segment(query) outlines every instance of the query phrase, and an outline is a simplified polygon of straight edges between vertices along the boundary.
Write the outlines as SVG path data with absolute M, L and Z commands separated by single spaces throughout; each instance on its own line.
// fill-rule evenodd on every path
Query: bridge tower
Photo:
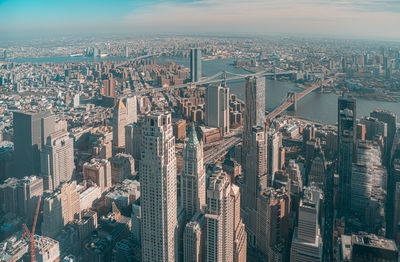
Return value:
M 288 111 L 296 112 L 297 108 L 296 92 L 293 91 L 289 91 L 287 94 L 287 102 L 291 103 L 291 107 L 290 105 L 287 110 Z

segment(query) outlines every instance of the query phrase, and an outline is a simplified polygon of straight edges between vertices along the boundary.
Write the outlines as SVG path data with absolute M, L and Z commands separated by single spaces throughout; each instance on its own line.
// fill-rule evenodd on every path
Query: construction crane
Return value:
M 25 236 L 27 237 L 30 243 L 30 252 L 31 262 L 37 262 L 36 258 L 36 254 L 34 238 L 35 230 L 40 207 L 41 198 L 39 197 L 36 208 L 34 220 L 32 228 L 32 231 L 30 232 L 25 223 L 23 226 L 25 231 L 22 236 L 22 238 L 25 238 Z

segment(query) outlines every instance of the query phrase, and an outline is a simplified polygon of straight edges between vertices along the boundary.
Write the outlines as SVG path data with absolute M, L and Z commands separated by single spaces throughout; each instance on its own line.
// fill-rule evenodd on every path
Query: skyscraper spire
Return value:
M 192 123 L 191 128 L 189 135 L 189 138 L 187 144 L 194 145 L 199 145 L 199 140 L 198 142 L 197 134 L 194 123 Z

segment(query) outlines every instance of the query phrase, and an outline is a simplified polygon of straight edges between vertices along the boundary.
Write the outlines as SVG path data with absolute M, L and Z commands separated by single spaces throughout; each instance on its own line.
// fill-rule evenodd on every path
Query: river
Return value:
M 297 105 L 297 111 L 293 115 L 312 120 L 319 121 L 330 124 L 335 124 L 337 121 L 337 95 L 333 93 L 327 93 L 313 92 L 302 99 Z M 274 109 L 286 95 L 287 91 L 294 91 L 299 92 L 303 90 L 298 88 L 295 84 L 289 81 L 283 81 L 266 79 L 266 106 L 269 111 Z M 379 101 L 357 98 L 357 117 L 368 116 L 371 111 L 375 109 L 383 109 L 391 111 L 400 116 L 400 103 Z M 233 67 L 233 59 L 216 59 L 202 62 L 202 72 L 204 76 L 210 76 L 225 70 L 234 73 L 244 74 L 249 72 Z M 74 57 L 51 57 L 47 58 L 38 58 L 16 59 L 12 61 L 17 62 L 48 63 L 89 62 L 114 61 L 123 61 L 127 58 L 96 58 Z M 240 99 L 244 99 L 244 80 L 237 80 L 227 83 L 231 93 L 236 94 Z M 169 57 L 162 57 L 157 59 L 158 62 L 163 62 L 172 61 L 189 68 L 189 58 Z

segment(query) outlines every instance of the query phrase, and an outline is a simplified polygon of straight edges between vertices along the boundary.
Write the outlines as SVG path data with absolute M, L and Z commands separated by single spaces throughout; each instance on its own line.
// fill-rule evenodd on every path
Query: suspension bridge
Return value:
M 297 92 L 289 91 L 286 96 L 282 100 L 279 106 L 277 107 L 266 116 L 266 123 L 269 123 L 275 118 L 279 115 L 283 113 L 285 110 L 296 111 L 297 107 L 297 102 L 315 90 L 322 87 L 323 86 L 332 81 L 332 79 L 322 80 L 323 79 L 318 79 L 313 82 L 311 86 L 307 88 L 303 91 L 298 93 Z
M 259 72 L 246 74 L 239 74 L 226 71 L 220 72 L 214 75 L 207 77 L 202 78 L 199 82 L 191 82 L 183 84 L 171 86 L 161 87 L 154 87 L 140 90 L 136 90 L 129 95 L 133 95 L 131 96 L 138 95 L 143 95 L 160 92 L 167 91 L 173 91 L 179 89 L 185 88 L 194 85 L 202 85 L 216 83 L 224 81 L 224 82 L 242 79 L 248 77 L 262 76 L 269 77 L 274 77 L 274 78 L 282 76 L 292 76 L 298 72 L 293 70 L 289 71 L 278 70 L 274 69 L 275 70 L 264 70 Z

